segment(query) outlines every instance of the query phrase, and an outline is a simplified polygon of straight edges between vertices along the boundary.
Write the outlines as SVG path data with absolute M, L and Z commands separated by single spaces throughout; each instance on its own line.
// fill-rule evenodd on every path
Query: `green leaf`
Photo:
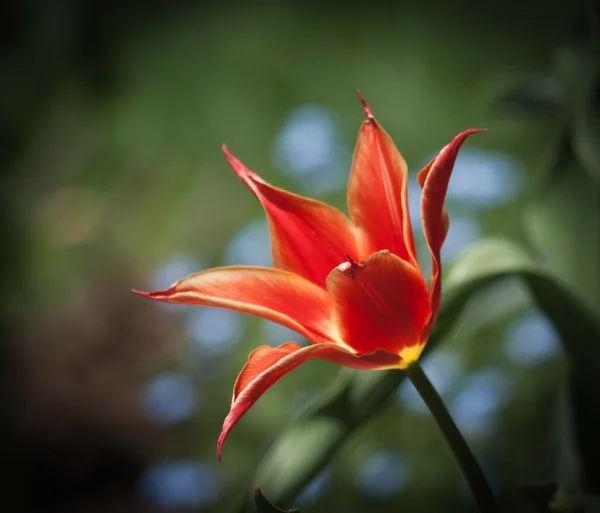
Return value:
M 506 117 L 523 118 L 547 115 L 554 116 L 558 115 L 579 164 L 599 185 L 600 183 L 600 59 L 588 42 L 577 42 L 561 48 L 556 53 L 554 65 L 544 75 L 532 77 L 514 86 L 496 100 L 492 108 L 493 114 Z
M 572 134 L 574 151 L 584 169 L 594 178 L 597 184 L 600 184 L 600 73 L 598 73 L 591 82 L 583 98 L 575 112 L 575 118 L 573 122 Z
M 268 491 L 268 496 L 278 504 L 289 504 L 300 491 L 321 471 L 347 438 L 383 406 L 405 377 L 401 371 L 366 372 L 343 369 L 337 381 L 327 390 L 292 424 L 278 438 L 259 465 L 255 480 Z M 485 287 L 502 279 L 518 276 L 526 282 L 539 305 L 551 318 L 565 341 L 565 348 L 574 360 L 587 362 L 585 372 L 600 372 L 600 325 L 591 313 L 573 297 L 569 290 L 550 276 L 540 271 L 529 255 L 510 243 L 499 240 L 488 240 L 476 245 L 460 259 L 446 278 L 442 304 L 436 325 L 426 349 L 430 351 L 448 332 L 470 298 Z M 249 512 L 255 511 L 251 502 L 239 511 Z
M 499 97 L 494 103 L 492 107 L 492 113 L 503 117 L 518 118 L 525 118 L 550 115 L 554 115 L 559 114 L 562 97 L 561 85 L 557 80 L 550 76 L 543 76 L 530 79 L 514 87 Z
M 583 508 L 575 504 L 568 496 L 566 491 L 561 489 L 556 483 L 550 482 L 549 483 L 529 484 L 519 487 L 521 492 L 535 508 L 536 513 L 585 513 Z
M 259 513 L 300 513 L 298 509 L 285 510 L 278 508 L 269 502 L 263 495 L 259 485 L 255 485 L 254 500 Z
M 539 191 L 538 196 L 527 208 L 524 219 L 526 229 L 531 241 L 544 258 L 545 262 L 553 272 L 566 282 L 599 313 L 600 311 L 600 217 L 599 188 L 589 174 L 584 171 L 571 152 L 571 158 L 567 160 L 566 155 L 562 155 L 559 169 L 552 173 L 544 187 Z
M 530 484 L 520 486 L 519 490 L 535 508 L 536 513 L 553 513 L 550 508 L 550 504 L 556 494 L 557 488 L 557 484 L 553 482 L 548 483 Z
M 562 48 L 557 54 L 553 75 L 560 84 L 563 94 L 561 105 L 562 115 L 570 133 L 570 137 L 575 155 L 580 165 L 596 183 L 600 184 L 600 70 L 598 53 L 589 43 L 581 42 Z

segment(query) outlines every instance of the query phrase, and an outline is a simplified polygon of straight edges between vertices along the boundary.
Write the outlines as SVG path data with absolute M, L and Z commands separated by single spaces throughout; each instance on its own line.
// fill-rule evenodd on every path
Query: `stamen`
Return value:
M 346 257 L 349 262 L 353 268 L 358 267 L 357 265 L 351 257 L 347 254 L 345 254 Z

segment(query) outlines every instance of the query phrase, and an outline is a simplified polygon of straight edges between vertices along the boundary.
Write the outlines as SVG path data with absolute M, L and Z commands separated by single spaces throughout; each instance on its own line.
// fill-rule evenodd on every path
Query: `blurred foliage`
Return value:
M 255 486 L 254 496 L 255 504 L 259 513 L 299 513 L 299 510 L 295 509 L 291 510 L 283 510 L 272 505 L 263 495 L 259 485 Z
M 396 371 L 368 373 L 347 370 L 343 379 L 339 381 L 308 410 L 302 418 L 295 421 L 277 441 L 263 460 L 257 472 L 256 481 L 264 484 L 272 498 L 285 504 L 293 499 L 311 479 L 325 465 L 342 442 L 386 401 L 404 378 L 404 374 Z M 500 241 L 487 241 L 475 246 L 456 263 L 446 281 L 446 290 L 439 317 L 426 350 L 431 351 L 453 326 L 469 299 L 481 289 L 496 281 L 516 276 L 522 278 L 527 284 L 534 299 L 553 321 L 562 336 L 566 352 L 571 355 L 574 365 L 573 374 L 579 380 L 593 381 L 600 371 L 598 367 L 600 346 L 600 322 L 561 285 L 537 269 L 533 261 L 520 250 Z M 307 452 L 306 447 L 314 448 Z
M 500 98 L 496 107 L 499 113 L 515 116 L 537 116 L 550 113 L 555 114 L 562 121 L 556 141 L 555 154 L 546 171 L 539 177 L 536 196 L 526 215 L 526 222 L 530 238 L 556 273 L 566 280 L 600 312 L 600 291 L 599 282 L 600 242 L 597 235 L 600 230 L 600 210 L 598 194 L 600 179 L 600 70 L 600 18 L 590 2 L 587 6 L 591 11 L 581 22 L 583 35 L 557 49 L 553 64 L 548 72 L 526 82 Z
M 539 180 L 538 192 L 525 217 L 531 240 L 546 260 L 549 267 L 556 275 L 565 280 L 600 314 L 600 98 L 600 17 L 596 5 L 587 2 L 587 15 L 580 20 L 583 34 L 558 50 L 551 70 L 544 76 L 509 94 L 500 101 L 501 109 L 519 103 L 519 98 L 543 98 L 543 103 L 553 108 L 563 121 L 554 161 L 549 164 L 547 174 Z M 600 417 L 597 412 L 600 399 L 596 391 L 595 375 L 574 371 L 570 380 L 571 398 L 574 411 L 575 427 L 584 473 L 584 481 L 587 488 L 596 494 L 600 494 L 600 469 L 596 463 L 599 452 L 596 435 L 600 427 Z M 530 115 L 542 110 L 530 108 L 521 102 L 520 114 Z M 600 337 L 590 337 L 591 344 L 600 344 Z M 553 90 L 551 101 L 542 91 Z M 585 355 L 580 356 L 577 366 L 585 362 Z
M 249 319 L 234 351 L 215 355 L 196 345 L 186 331 L 189 314 L 145 304 L 127 291 L 152 283 L 157 269 L 173 255 L 193 255 L 206 266 L 220 265 L 240 227 L 262 215 L 260 207 L 227 166 L 219 151 L 221 142 L 272 183 L 306 195 L 311 192 L 272 161 L 273 144 L 290 112 L 304 105 L 323 105 L 338 115 L 341 142 L 350 150 L 362 115 L 353 90 L 360 88 L 414 171 L 457 132 L 473 125 L 490 129 L 477 143 L 481 149 L 506 152 L 523 163 L 523 190 L 509 201 L 471 212 L 462 201 L 449 199 L 449 209 L 477 220 L 483 233 L 513 240 L 534 252 L 534 272 L 518 266 L 494 276 L 503 278 L 515 270 L 528 285 L 509 279 L 484 288 L 487 278 L 462 286 L 446 278 L 445 317 L 440 319 L 435 340 L 461 356 L 460 380 L 443 396 L 451 403 L 460 395 L 465 379 L 483 369 L 502 368 L 518 391 L 497 407 L 492 433 L 468 435 L 468 441 L 492 477 L 505 511 L 527 511 L 526 502 L 514 492 L 521 483 L 559 481 L 559 489 L 585 488 L 572 462 L 557 461 L 557 448 L 568 437 L 566 454 L 580 456 L 586 487 L 598 493 L 598 460 L 597 333 L 592 312 L 600 313 L 599 149 L 598 9 L 594 2 L 549 3 L 544 1 L 380 2 L 353 7 L 319 3 L 70 2 L 29 0 L 8 5 L 0 89 L 3 236 L 5 240 L 2 312 L 9 322 L 7 342 L 2 345 L 3 471 L 2 509 L 9 511 L 221 511 L 245 497 L 256 479 L 274 504 L 297 502 L 302 511 L 439 511 L 473 511 L 452 459 L 429 418 L 408 409 L 405 401 L 388 401 L 403 375 L 344 372 L 330 385 L 337 368 L 321 361 L 300 368 L 267 393 L 230 436 L 223 463 L 214 470 L 216 438 L 230 401 L 231 386 L 249 351 L 265 341 L 265 325 Z M 155 462 L 186 459 L 203 460 L 221 485 L 216 503 L 154 504 L 140 498 L 140 478 Z M 150 376 L 164 369 L 180 369 L 192 375 L 203 400 L 193 417 L 172 427 L 158 425 L 147 417 L 139 399 Z M 505 329 L 536 301 L 558 327 L 567 355 L 524 367 L 507 357 L 502 348 Z M 403 455 L 409 467 L 408 485 L 377 496 L 362 487 L 364 462 L 383 448 Z M 323 467 L 326 486 L 312 496 L 301 489 Z M 478 259 L 486 273 L 511 262 L 493 261 L 502 251 Z M 322 199 L 343 207 L 344 190 L 316 194 Z M 280 457 L 303 471 L 292 476 L 282 470 Z M 453 267 L 477 271 L 468 254 Z M 570 420 L 575 419 L 573 434 L 555 418 Z M 564 409 L 557 397 L 569 381 Z

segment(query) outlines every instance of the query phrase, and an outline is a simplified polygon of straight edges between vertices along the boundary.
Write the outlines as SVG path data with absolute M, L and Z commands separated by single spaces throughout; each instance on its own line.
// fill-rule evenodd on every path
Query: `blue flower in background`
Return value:
M 380 451 L 368 457 L 365 461 L 361 463 L 355 475 L 355 484 L 358 490 L 362 493 L 369 496 L 381 499 L 385 499 L 394 495 L 401 491 L 408 483 L 410 476 L 410 469 L 407 460 L 399 453 L 392 451 Z
M 413 229 L 415 235 L 420 232 L 422 233 L 421 214 L 421 209 L 420 205 L 421 197 L 421 189 L 416 179 L 416 175 L 410 175 L 408 181 L 408 196 L 409 212 Z
M 197 307 L 189 314 L 186 324 L 186 330 L 193 343 L 205 353 L 212 355 L 222 355 L 228 353 L 239 341 L 243 333 L 245 322 L 241 314 L 223 309 Z
M 143 407 L 150 419 L 160 425 L 170 425 L 184 420 L 192 414 L 198 403 L 197 387 L 191 377 L 178 372 L 169 372 L 157 376 L 146 384 L 143 390 Z
M 561 353 L 560 338 L 555 328 L 546 316 L 539 311 L 535 310 L 523 314 L 507 328 L 504 335 L 503 346 L 504 353 L 515 365 L 528 366 L 537 364 Z
M 297 108 L 285 120 L 279 134 L 274 142 L 272 154 L 275 167 L 287 175 L 300 181 L 306 189 L 313 193 L 323 193 L 346 189 L 351 159 L 351 150 L 344 144 L 336 114 L 326 108 L 318 105 L 310 105 Z
M 481 238 L 482 232 L 480 225 L 474 217 L 461 217 L 451 214 L 449 231 L 441 251 L 441 254 L 444 261 L 448 261 L 457 257 L 472 244 Z
M 331 479 L 331 470 L 327 469 L 316 476 L 299 494 L 296 500 L 301 504 L 305 505 L 313 503 L 324 494 L 330 485 Z
M 227 248 L 224 261 L 225 265 L 248 265 L 272 267 L 272 258 L 270 248 L 270 239 L 268 223 L 266 219 L 262 218 L 253 220 L 248 223 L 234 235 Z
M 153 503 L 162 508 L 200 508 L 210 506 L 218 500 L 221 494 L 222 486 L 222 481 L 219 474 L 215 468 L 201 461 L 193 460 L 181 460 L 158 463 L 152 466 L 141 476 L 139 483 L 140 495 L 146 500 Z
M 447 199 L 481 208 L 492 207 L 507 203 L 514 199 L 523 185 L 524 168 L 514 156 L 504 153 L 466 147 L 458 155 L 448 188 Z
M 261 320 L 261 338 L 264 338 L 270 345 L 277 346 L 289 341 L 295 342 L 301 345 L 307 345 L 308 343 L 305 337 L 287 327 L 281 325 L 267 320 Z
M 465 379 L 462 389 L 451 401 L 449 407 L 450 412 L 463 433 L 473 435 L 487 435 L 493 428 L 497 411 L 512 395 L 514 385 L 509 374 L 497 368 L 488 368 L 477 372 Z
M 512 201 L 523 186 L 524 169 L 516 158 L 508 154 L 465 147 L 459 152 L 448 188 L 446 203 L 450 219 L 450 228 L 445 242 L 442 248 L 442 256 L 445 261 L 453 260 L 472 244 L 482 237 L 482 228 L 475 215 L 477 210 L 503 204 Z M 409 209 L 411 220 L 415 233 L 422 232 L 420 209 L 421 189 L 416 179 L 416 174 L 411 174 L 408 184 Z M 420 261 L 426 267 L 428 261 L 427 248 L 422 245 L 419 249 Z M 423 165 L 427 164 L 432 159 L 427 159 Z
M 446 207 L 452 208 L 453 203 L 457 206 L 479 209 L 497 206 L 512 201 L 523 187 L 523 179 L 525 172 L 521 163 L 512 155 L 493 151 L 464 147 L 457 157 L 448 188 L 446 203 Z M 420 211 L 421 190 L 416 179 L 416 173 L 411 173 L 408 186 L 409 206 L 412 224 L 415 230 L 422 230 L 421 224 Z M 437 155 L 433 154 L 423 163 L 423 167 Z M 455 219 L 451 214 L 451 224 Z

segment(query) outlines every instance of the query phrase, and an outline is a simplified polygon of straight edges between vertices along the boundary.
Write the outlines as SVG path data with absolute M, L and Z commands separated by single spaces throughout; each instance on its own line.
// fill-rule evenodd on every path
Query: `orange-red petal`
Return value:
M 278 269 L 234 266 L 212 269 L 194 274 L 177 282 L 168 289 L 149 293 L 137 292 L 151 299 L 171 303 L 219 307 L 259 316 L 291 328 L 314 342 L 335 342 L 337 338 L 337 330 L 334 323 L 332 302 L 326 290 L 295 274 Z
M 327 277 L 328 289 L 333 298 L 340 336 L 348 346 L 362 355 L 379 348 L 401 355 L 404 349 L 420 345 L 420 332 L 430 316 L 429 298 L 426 285 L 420 270 L 386 250 L 374 253 L 361 263 L 346 263 L 339 266 Z
M 226 438 L 234 426 L 249 409 L 272 385 L 297 366 L 312 358 L 321 358 L 342 365 L 358 369 L 382 369 L 398 367 L 402 361 L 398 355 L 382 350 L 378 350 L 367 355 L 359 356 L 335 344 L 318 344 L 302 347 L 292 341 L 275 348 L 268 346 L 262 346 L 250 353 L 248 361 L 240 373 L 235 384 L 230 411 L 225 420 L 218 442 L 218 456 L 220 461 L 222 448 Z
M 439 153 L 427 166 L 420 171 L 417 177 L 419 183 L 422 188 L 421 209 L 422 223 L 425 239 L 432 256 L 432 274 L 429 284 L 429 291 L 432 314 L 430 319 L 424 329 L 421 338 L 426 341 L 436 320 L 441 298 L 441 261 L 440 252 L 449 228 L 449 221 L 447 212 L 444 207 L 444 203 L 450 178 L 457 155 L 460 148 L 468 136 L 485 130 L 483 129 L 470 129 L 459 134 L 447 145 Z
M 270 228 L 272 254 L 275 267 L 296 273 L 324 288 L 326 278 L 333 268 L 344 260 L 346 253 L 357 259 L 355 229 L 349 218 L 339 210 L 321 202 L 290 193 L 270 185 L 230 154 L 224 145 L 223 150 L 229 162 L 240 178 L 257 197 L 261 203 L 268 217 Z
M 360 259 L 364 259 L 371 253 L 386 249 L 408 262 L 417 265 L 416 253 L 408 206 L 408 172 L 406 163 L 391 139 L 374 118 L 370 109 L 359 94 L 364 106 L 367 118 L 362 124 L 354 154 L 348 189 L 348 206 L 351 217 L 360 229 L 361 237 L 361 250 Z

